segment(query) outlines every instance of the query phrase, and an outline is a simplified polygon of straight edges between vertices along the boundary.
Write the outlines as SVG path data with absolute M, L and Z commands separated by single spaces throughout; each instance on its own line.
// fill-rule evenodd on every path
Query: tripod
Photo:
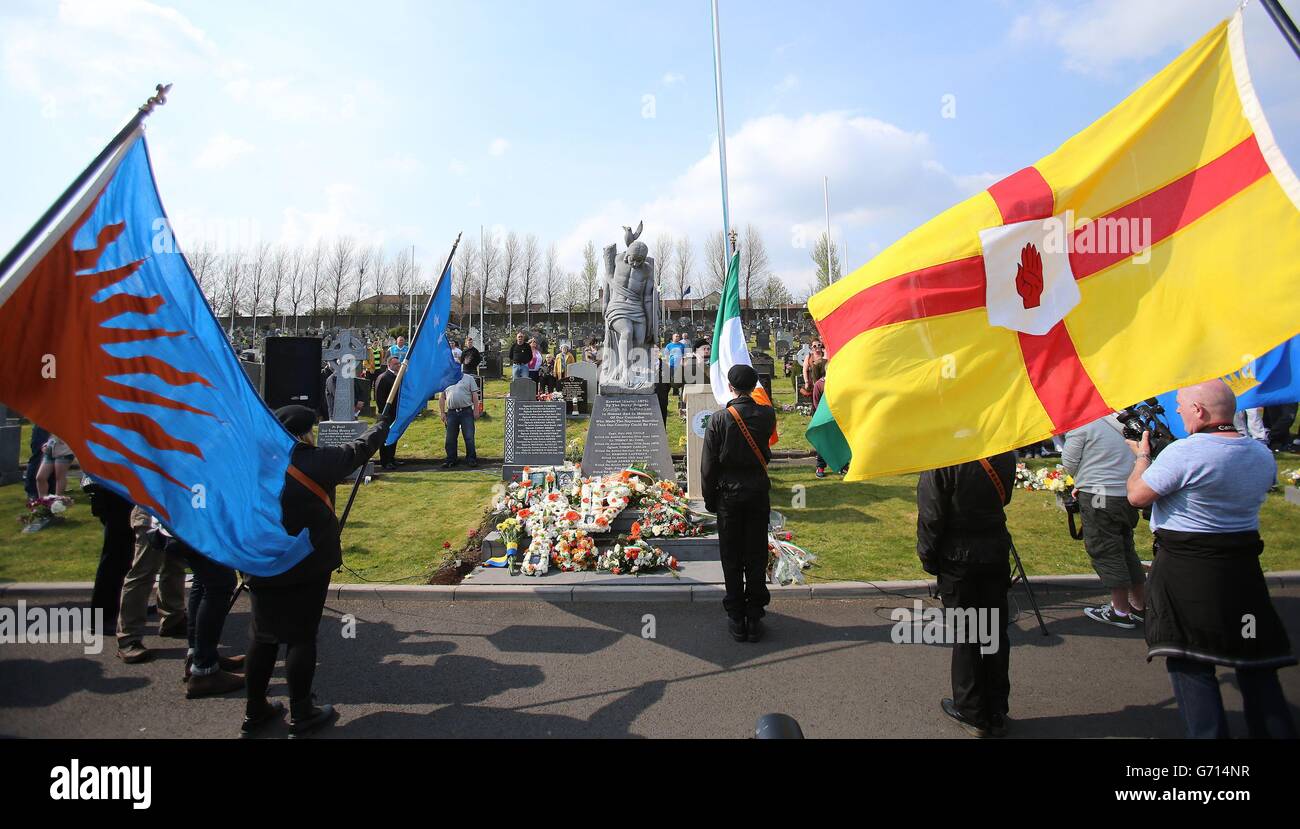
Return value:
M 1011 552 L 1015 562 L 1012 584 L 1018 579 L 1023 583 L 1043 635 L 1048 636 L 1049 634 L 1030 583 L 1024 569 L 1023 564 L 1013 543 Z

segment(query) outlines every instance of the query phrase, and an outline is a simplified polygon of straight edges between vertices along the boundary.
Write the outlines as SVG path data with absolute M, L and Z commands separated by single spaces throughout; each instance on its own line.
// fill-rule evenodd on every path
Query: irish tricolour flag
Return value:
M 715 398 L 720 406 L 725 406 L 732 399 L 726 377 L 732 366 L 739 364 L 752 365 L 741 323 L 739 280 L 739 252 L 734 252 L 731 258 L 722 293 L 715 325 L 710 357 L 710 379 Z M 766 390 L 760 385 L 753 391 L 753 399 L 762 405 L 773 406 L 772 402 Z M 778 436 L 775 429 L 769 441 L 772 446 L 777 442 Z

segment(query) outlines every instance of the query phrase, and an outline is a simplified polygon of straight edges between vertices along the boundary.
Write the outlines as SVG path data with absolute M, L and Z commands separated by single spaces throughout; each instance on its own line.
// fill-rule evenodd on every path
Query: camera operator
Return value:
M 1189 437 L 1171 444 L 1152 461 L 1149 433 L 1130 443 L 1137 459 L 1127 485 L 1129 502 L 1140 509 L 1151 505 L 1156 548 L 1148 596 L 1146 627 L 1149 660 L 1164 655 L 1188 738 L 1228 738 L 1228 726 L 1215 672 L 1217 664 L 1235 669 L 1250 737 L 1296 738 L 1296 732 L 1277 675 L 1277 668 L 1296 663 L 1287 635 L 1272 604 L 1258 559 L 1264 547 L 1259 534 L 1259 511 L 1276 476 L 1275 462 L 1267 448 L 1237 432 L 1232 424 L 1237 400 L 1227 384 L 1216 379 L 1178 391 L 1177 406 Z
M 1009 611 L 1007 595 L 1011 576 L 1009 558 L 1013 542 L 1006 526 L 1005 508 L 1013 491 L 1016 463 L 1015 452 L 1006 452 L 988 459 L 922 472 L 917 486 L 917 553 L 924 570 L 938 579 L 938 591 L 945 607 L 998 613 L 993 629 L 997 631 L 996 650 L 983 654 L 980 642 L 954 643 L 951 661 L 952 698 L 941 700 L 941 710 L 976 737 L 1006 735 L 1009 692 Z
M 1139 512 L 1127 499 L 1127 482 L 1134 465 L 1134 457 L 1121 432 L 1121 426 L 1115 417 L 1109 415 L 1065 434 L 1062 465 L 1074 479 L 1085 549 L 1102 584 L 1111 591 L 1111 603 L 1084 609 L 1085 616 L 1096 621 L 1131 631 L 1142 621 L 1145 604 L 1145 576 L 1135 549 L 1134 531 L 1139 521 Z

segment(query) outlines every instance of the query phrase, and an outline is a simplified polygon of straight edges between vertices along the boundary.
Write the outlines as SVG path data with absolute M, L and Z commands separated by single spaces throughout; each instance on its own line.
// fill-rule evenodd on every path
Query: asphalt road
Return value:
M 332 598 L 321 628 L 316 691 L 320 701 L 337 704 L 341 719 L 320 737 L 747 737 L 764 712 L 793 714 L 809 737 L 879 737 L 944 738 L 965 736 L 937 708 L 948 691 L 948 650 L 944 646 L 894 644 L 890 637 L 892 608 L 912 606 L 910 598 L 883 595 L 868 599 L 783 601 L 770 607 L 768 639 L 758 644 L 736 644 L 727 636 L 721 608 L 710 604 L 487 602 L 388 602 Z M 181 683 L 183 642 L 150 637 L 145 644 L 161 648 L 155 661 L 130 667 L 115 659 L 111 641 L 100 655 L 85 655 L 79 645 L 0 644 L 0 735 L 16 737 L 234 737 L 242 714 L 242 695 L 186 701 Z M 1044 598 L 1051 636 L 1044 638 L 1026 613 L 1012 630 L 1012 737 L 1178 737 L 1182 732 L 1162 660 L 1147 664 L 1141 633 L 1120 631 L 1088 621 L 1080 611 L 1099 597 L 1057 591 Z M 1284 588 L 1273 593 L 1294 642 L 1300 642 L 1300 588 Z M 239 652 L 247 640 L 247 599 L 242 599 L 227 625 L 228 652 Z M 1228 673 L 1222 683 L 1235 735 L 1244 735 L 1240 698 Z M 1299 721 L 1300 668 L 1287 668 L 1281 679 Z M 278 665 L 271 695 L 284 699 L 283 668 Z M 355 616 L 355 638 L 343 638 L 343 613 Z M 655 639 L 643 638 L 644 614 L 654 615 Z M 284 738 L 281 724 L 268 737 Z

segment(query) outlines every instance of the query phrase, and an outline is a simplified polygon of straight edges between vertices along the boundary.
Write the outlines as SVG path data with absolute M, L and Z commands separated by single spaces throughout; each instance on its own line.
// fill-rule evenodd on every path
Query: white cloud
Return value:
M 662 77 L 661 81 L 664 86 L 671 86 L 685 81 L 687 77 L 683 74 L 674 72 L 667 72 Z
M 207 35 L 178 11 L 141 0 L 64 0 L 53 15 L 6 19 L 0 37 L 0 70 L 10 86 L 43 102 L 52 111 L 88 110 L 100 115 L 117 115 L 127 108 L 142 103 L 159 79 L 170 79 L 212 61 L 217 49 Z
M 1232 5 L 1218 0 L 1188 0 L 1136 3 L 1131 0 L 1085 0 L 1074 3 L 1044 3 L 1030 13 L 1016 17 L 1008 34 L 1013 43 L 1048 43 L 1059 49 L 1066 68 L 1082 74 L 1107 74 L 1123 63 L 1142 60 L 1163 53 L 1172 47 L 1183 47 L 1195 41 L 1216 23 L 1232 13 Z
M 502 156 L 506 153 L 510 146 L 510 142 L 503 138 L 495 138 L 490 143 L 488 149 L 490 155 L 498 157 Z
M 775 114 L 746 121 L 727 141 L 732 224 L 739 227 L 752 223 L 763 233 L 775 270 L 796 294 L 812 280 L 813 269 L 809 256 L 813 242 L 824 230 L 822 178 L 829 175 L 833 236 L 838 243 L 846 233 L 855 239 L 874 233 L 887 234 L 886 242 L 997 179 L 991 174 L 960 176 L 949 173 L 936 161 L 929 137 L 879 120 L 843 112 L 829 112 L 793 118 Z M 717 143 L 655 199 L 639 205 L 620 201 L 608 202 L 577 223 L 558 245 L 565 267 L 579 267 L 582 247 L 590 238 L 600 248 L 621 238 L 620 226 L 644 219 L 650 244 L 658 234 L 689 235 L 695 247 L 698 267 L 702 268 L 704 241 L 721 226 Z M 855 242 L 854 264 L 860 264 L 870 241 Z
M 212 137 L 198 154 L 195 159 L 194 166 L 201 169 L 213 169 L 225 167 L 237 159 L 254 151 L 255 147 L 244 139 L 231 136 L 225 133 L 221 133 Z

